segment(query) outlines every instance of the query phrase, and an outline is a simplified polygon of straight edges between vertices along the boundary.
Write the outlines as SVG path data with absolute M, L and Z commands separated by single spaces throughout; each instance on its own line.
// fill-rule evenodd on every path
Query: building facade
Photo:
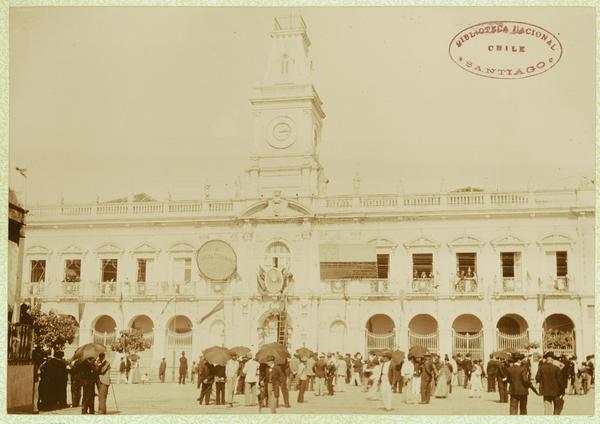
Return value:
M 280 341 L 295 349 L 304 346 L 321 351 L 360 352 L 386 347 L 404 350 L 418 343 L 442 354 L 471 352 L 477 358 L 507 347 L 526 350 L 532 342 L 549 349 L 583 355 L 595 352 L 594 303 L 594 189 L 492 192 L 469 187 L 449 192 L 363 194 L 357 177 L 351 195 L 327 195 L 327 180 L 318 154 L 325 116 L 319 96 L 311 81 L 310 43 L 302 17 L 277 18 L 271 36 L 272 47 L 264 77 L 251 100 L 254 121 L 254 147 L 244 181 L 240 181 L 229 199 L 212 199 L 207 191 L 203 199 L 186 201 L 158 201 L 142 194 L 111 202 L 75 205 L 62 204 L 30 207 L 23 265 L 23 296 L 76 319 L 81 327 L 75 345 L 93 341 L 110 345 L 121 329 L 138 328 L 153 346 L 141 354 L 141 366 L 156 374 L 160 360 L 165 356 L 173 374 L 181 350 L 194 360 L 206 348 L 214 345 L 259 347 L 263 342 Z

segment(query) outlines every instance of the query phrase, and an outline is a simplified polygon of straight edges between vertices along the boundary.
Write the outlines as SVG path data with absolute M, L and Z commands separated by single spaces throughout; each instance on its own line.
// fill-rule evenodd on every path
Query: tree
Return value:
M 47 313 L 41 312 L 41 305 L 37 304 L 33 309 L 31 314 L 33 319 L 34 337 L 34 344 L 43 347 L 48 347 L 56 351 L 63 350 L 66 344 L 72 343 L 75 337 L 78 327 L 76 320 L 70 316 L 57 314 L 55 311 L 51 310 Z
M 132 329 L 121 331 L 119 337 L 112 345 L 112 350 L 121 353 L 125 353 L 128 355 L 135 353 L 141 352 L 151 347 L 150 343 L 144 338 L 143 334 L 139 329 Z

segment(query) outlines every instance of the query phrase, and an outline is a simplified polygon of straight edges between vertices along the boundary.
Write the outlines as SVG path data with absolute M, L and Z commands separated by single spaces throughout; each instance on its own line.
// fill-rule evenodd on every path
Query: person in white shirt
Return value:
M 391 359 L 392 355 L 391 352 L 384 352 L 382 360 L 383 360 L 383 364 L 381 366 L 381 370 L 380 374 L 378 378 L 380 385 L 380 390 L 383 403 L 386 411 L 392 411 L 392 383 L 390 380 L 390 371 Z
M 226 382 L 225 393 L 225 402 L 229 408 L 233 407 L 233 398 L 235 390 L 239 368 L 239 363 L 237 360 L 237 354 L 231 353 L 231 358 L 227 361 L 225 369 Z
M 308 371 L 307 366 L 307 357 L 301 357 L 300 362 L 298 366 L 298 373 L 297 373 L 299 384 L 299 391 L 297 401 L 299 403 L 304 403 L 304 394 L 307 387 L 308 378 L 307 371 Z
M 245 388 L 244 392 L 245 396 L 245 406 L 255 406 L 257 403 L 257 390 L 258 380 L 259 364 L 249 353 L 250 359 L 246 363 L 243 368 L 243 372 L 245 376 Z
M 415 366 L 412 360 L 408 359 L 405 359 L 402 366 L 401 371 L 402 376 L 405 383 L 405 387 L 403 392 L 405 395 L 405 403 L 416 403 L 420 395 L 420 378 L 415 378 Z

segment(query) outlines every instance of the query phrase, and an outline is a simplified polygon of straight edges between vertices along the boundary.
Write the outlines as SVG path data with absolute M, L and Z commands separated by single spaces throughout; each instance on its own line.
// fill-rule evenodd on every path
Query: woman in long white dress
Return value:
M 470 392 L 469 397 L 481 397 L 482 387 L 482 379 L 481 377 L 482 373 L 482 369 L 480 365 L 480 361 L 476 360 L 473 364 L 473 369 L 471 379 L 471 388 Z
M 137 384 L 141 382 L 141 375 L 139 367 L 139 360 L 133 360 L 132 363 L 130 375 L 132 385 L 133 384 Z
M 451 380 L 451 374 L 449 363 L 448 361 L 444 361 L 441 365 L 438 378 L 436 387 L 433 395 L 437 398 L 444 398 L 448 397 L 448 391 L 449 393 L 448 387 Z

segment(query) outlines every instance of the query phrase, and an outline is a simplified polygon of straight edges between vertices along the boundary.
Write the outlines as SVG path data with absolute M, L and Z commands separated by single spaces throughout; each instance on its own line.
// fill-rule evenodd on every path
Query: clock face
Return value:
M 293 120 L 287 117 L 283 116 L 273 119 L 270 123 L 267 129 L 267 141 L 273 148 L 280 149 L 287 148 L 295 142 L 295 125 Z

